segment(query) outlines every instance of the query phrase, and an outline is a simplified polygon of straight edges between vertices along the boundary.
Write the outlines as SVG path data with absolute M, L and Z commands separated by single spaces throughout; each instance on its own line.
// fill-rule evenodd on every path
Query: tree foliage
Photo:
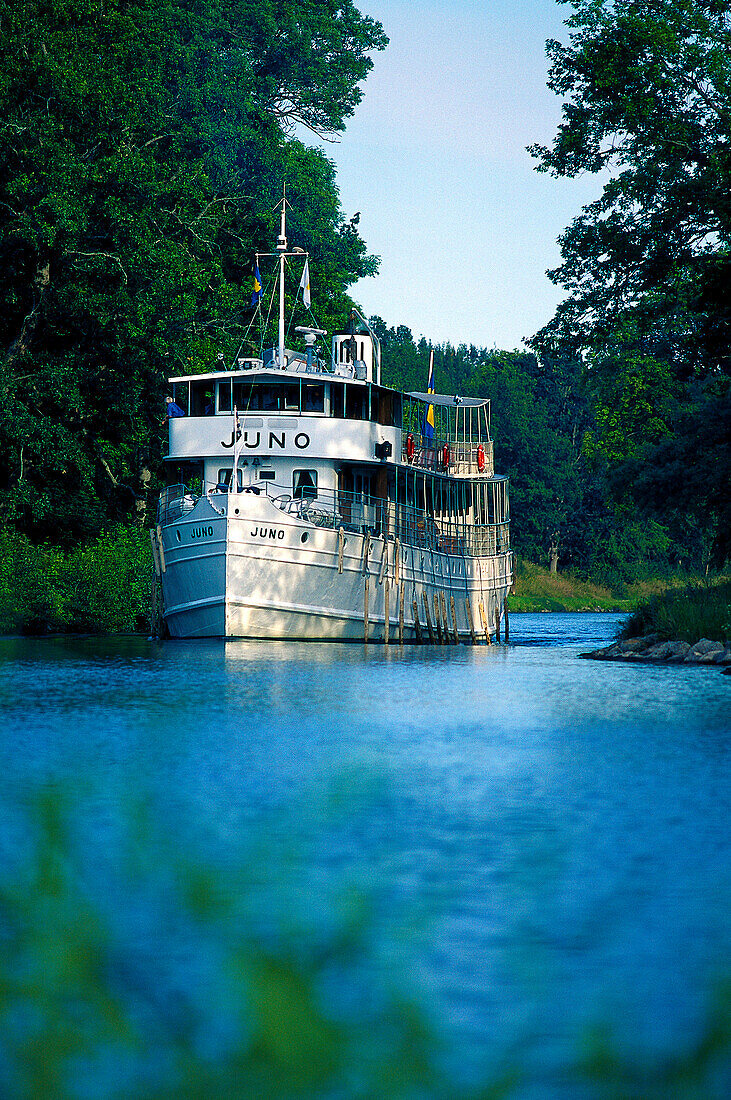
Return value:
M 561 237 L 562 264 L 549 275 L 569 292 L 550 323 L 533 341 L 538 351 L 559 345 L 584 358 L 588 388 L 596 411 L 596 427 L 587 440 L 590 456 L 603 463 L 620 508 L 638 508 L 643 515 L 654 517 L 688 554 L 708 555 L 711 547 L 719 564 L 728 556 L 728 492 L 731 469 L 728 445 L 718 432 L 705 430 L 718 408 L 727 407 L 731 364 L 731 5 L 724 0 L 572 0 L 568 44 L 549 42 L 549 87 L 564 98 L 563 119 L 552 147 L 532 147 L 541 169 L 563 177 L 602 171 L 608 175 L 599 199 L 585 208 Z M 637 476 L 639 470 L 653 470 L 652 477 Z
M 611 174 L 599 199 L 584 210 L 562 237 L 563 265 L 552 274 L 570 293 L 556 320 L 575 338 L 580 325 L 592 336 L 626 308 L 666 306 L 665 297 L 680 297 L 679 307 L 699 306 L 701 289 L 710 294 L 720 291 L 719 277 L 729 259 L 731 243 L 731 73 L 731 6 L 722 0 L 574 0 L 574 13 L 567 21 L 571 43 L 548 42 L 550 88 L 565 98 L 562 121 L 552 149 L 536 146 L 531 150 L 540 160 L 540 169 L 563 177 L 606 170 Z
M 160 453 L 162 403 L 166 374 L 203 368 L 222 350 L 233 356 L 248 328 L 252 252 L 267 249 L 277 231 L 275 205 L 287 180 L 299 245 L 311 251 L 324 324 L 348 311 L 347 286 L 375 266 L 357 232 L 341 213 L 332 163 L 290 135 L 296 122 L 330 135 L 341 130 L 362 95 L 359 83 L 370 69 L 370 52 L 386 45 L 380 24 L 359 14 L 350 0 L 295 3 L 291 0 L 104 0 L 0 0 L 0 503 L 8 520 L 34 536 L 71 540 L 138 506 Z

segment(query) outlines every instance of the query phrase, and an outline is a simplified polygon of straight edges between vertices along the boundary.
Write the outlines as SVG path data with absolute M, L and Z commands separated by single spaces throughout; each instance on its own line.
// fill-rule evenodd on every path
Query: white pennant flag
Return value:
M 308 257 L 306 258 L 301 279 L 299 285 L 302 290 L 302 297 L 303 303 L 306 308 L 310 308 L 311 303 L 310 282 Z

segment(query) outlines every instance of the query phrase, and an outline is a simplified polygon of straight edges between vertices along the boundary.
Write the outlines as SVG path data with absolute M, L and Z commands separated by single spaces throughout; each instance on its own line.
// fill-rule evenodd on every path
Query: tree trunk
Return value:
M 549 570 L 551 574 L 556 574 L 557 572 L 559 554 L 558 539 L 558 535 L 557 533 L 552 536 L 551 544 L 549 550 Z

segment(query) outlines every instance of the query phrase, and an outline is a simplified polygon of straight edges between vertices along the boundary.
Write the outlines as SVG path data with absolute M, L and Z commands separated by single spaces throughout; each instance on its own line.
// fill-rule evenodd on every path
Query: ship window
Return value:
M 172 464 L 167 464 L 167 475 L 166 480 L 167 484 L 182 484 L 186 486 L 187 490 L 197 495 L 201 490 L 203 474 L 203 461 L 191 461 Z
M 300 399 L 300 389 L 298 383 L 293 385 L 287 385 L 283 387 L 284 401 L 284 408 L 288 411 L 299 411 Z
M 250 382 L 233 382 L 233 405 L 240 411 L 248 411 L 252 409 L 258 410 L 259 406 L 255 401 L 255 396 L 257 388 Z
M 173 390 L 173 398 L 176 404 L 188 415 L 189 411 L 189 382 L 182 383 L 174 383 L 172 388 Z
M 398 396 L 390 391 L 374 387 L 373 392 L 374 420 L 378 423 L 387 426 L 394 426 L 398 423 L 396 419 L 397 403 L 395 400 Z M 398 424 L 401 424 L 400 408 L 399 415 Z
M 224 487 L 228 489 L 230 487 L 232 479 L 232 467 L 218 469 L 218 476 L 217 487 L 219 488 Z M 238 489 L 241 491 L 243 487 L 243 471 L 239 468 L 237 472 Z
M 232 402 L 231 379 L 218 382 L 218 412 L 230 412 L 232 409 Z
M 302 412 L 324 412 L 324 385 L 320 384 L 303 384 Z
M 196 417 L 212 415 L 214 411 L 214 403 L 213 384 L 209 380 L 202 382 L 195 382 L 191 383 L 191 406 L 190 415 Z
M 346 418 L 354 420 L 368 420 L 368 408 L 367 391 L 364 386 L 346 385 Z
M 275 478 L 275 470 L 261 470 L 259 473 L 259 481 L 273 481 Z
M 259 384 L 248 382 L 233 382 L 233 403 L 239 411 L 264 411 L 268 412 L 279 411 L 280 405 L 280 387 L 269 384 Z
M 345 414 L 345 397 L 344 393 L 345 389 L 344 384 L 332 382 L 331 385 L 331 416 L 338 418 L 343 418 Z
M 302 499 L 306 498 L 313 499 L 317 497 L 317 470 L 297 469 L 293 471 L 293 497 L 296 499 Z

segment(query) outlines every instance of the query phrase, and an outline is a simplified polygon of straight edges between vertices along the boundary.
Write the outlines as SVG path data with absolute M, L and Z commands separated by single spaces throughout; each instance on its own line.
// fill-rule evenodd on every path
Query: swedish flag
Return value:
M 251 308 L 254 308 L 258 304 L 262 297 L 262 288 L 260 271 L 257 263 L 255 263 L 254 270 L 254 279 L 252 296 L 251 301 Z
M 435 421 L 434 406 L 430 404 L 427 409 L 424 419 L 422 432 L 424 439 L 430 442 L 434 440 L 435 430 Z M 431 394 L 435 393 L 434 376 L 434 353 L 432 348 L 430 354 L 427 388 L 426 392 Z

